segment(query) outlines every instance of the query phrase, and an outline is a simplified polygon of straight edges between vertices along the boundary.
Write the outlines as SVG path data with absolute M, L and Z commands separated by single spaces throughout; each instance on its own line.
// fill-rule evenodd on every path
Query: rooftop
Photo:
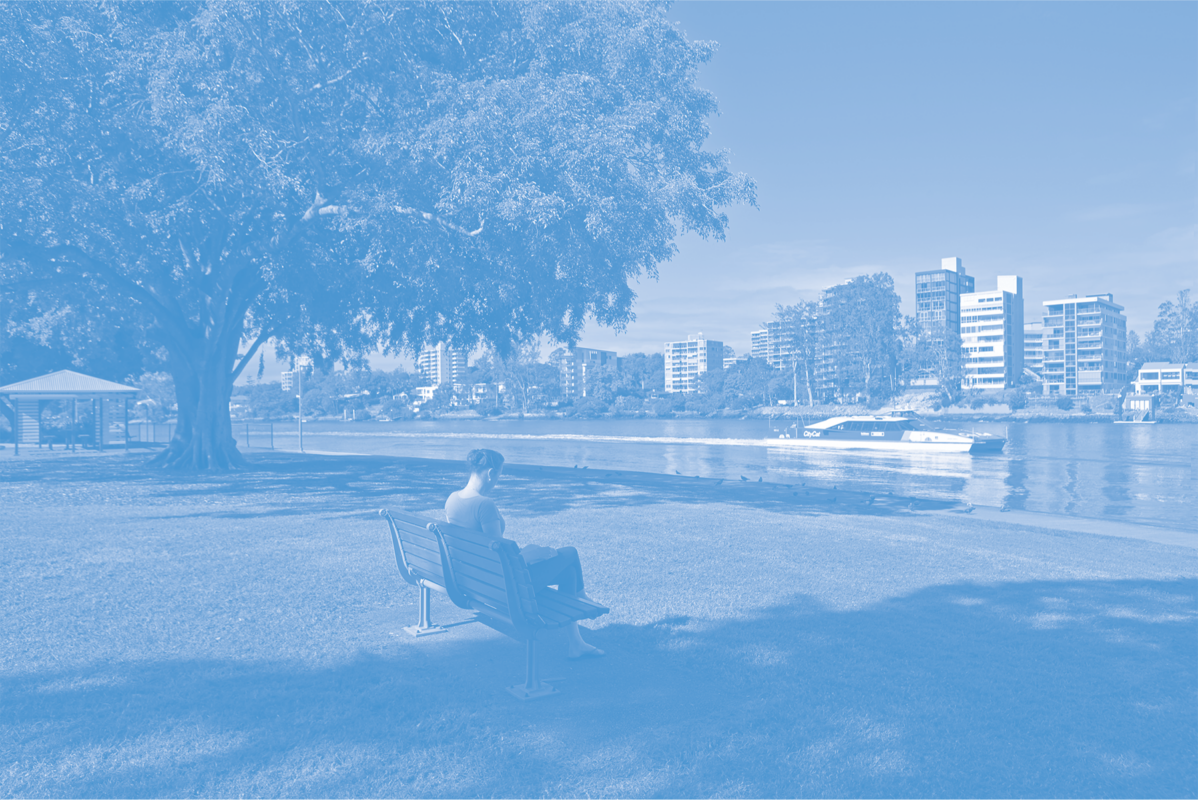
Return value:
M 17 395 L 23 394 L 36 395 L 55 394 L 70 395 L 117 394 L 132 394 L 138 392 L 137 388 L 67 370 L 61 370 L 49 374 L 0 387 L 0 394 Z

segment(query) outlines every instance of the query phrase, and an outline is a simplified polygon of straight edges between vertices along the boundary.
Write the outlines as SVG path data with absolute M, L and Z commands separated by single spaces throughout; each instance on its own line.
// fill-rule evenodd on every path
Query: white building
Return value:
M 443 342 L 438 344 L 422 348 L 417 358 L 417 368 L 421 375 L 435 387 L 445 383 L 454 383 L 461 382 L 465 377 L 467 366 L 466 354 L 462 351 L 451 348 Z
M 961 259 L 957 257 L 941 258 L 941 269 L 916 272 L 916 321 L 937 340 L 942 340 L 947 334 L 958 334 L 960 326 L 962 295 L 974 292 L 974 277 L 967 275 Z
M 1087 392 L 1117 392 L 1126 384 L 1126 320 L 1122 313 L 1123 307 L 1113 302 L 1113 295 L 1107 294 L 1044 301 L 1044 357 L 1042 374 L 1050 394 L 1074 395 Z
M 689 337 L 687 341 L 665 343 L 665 391 L 669 393 L 698 391 L 700 384 L 700 376 L 707 371 L 722 370 L 724 342 L 704 339 L 700 333 L 699 338 Z
M 767 329 L 761 329 L 751 332 L 751 345 L 750 356 L 754 359 L 766 360 L 769 349 L 769 333 Z
M 1190 394 L 1198 393 L 1198 364 L 1177 364 L 1165 362 L 1146 362 L 1140 369 L 1133 383 L 1136 394 L 1163 394 L 1167 393 Z
M 570 399 L 590 396 L 593 391 L 594 380 L 601 372 L 618 370 L 618 360 L 616 352 L 582 347 L 573 347 L 562 353 L 560 364 L 562 396 Z
M 960 326 L 962 354 L 963 387 L 967 389 L 1001 389 L 1015 386 L 1019 382 L 1024 366 L 1024 318 L 1022 280 L 1019 276 L 998 276 L 996 290 L 966 293 L 960 296 Z

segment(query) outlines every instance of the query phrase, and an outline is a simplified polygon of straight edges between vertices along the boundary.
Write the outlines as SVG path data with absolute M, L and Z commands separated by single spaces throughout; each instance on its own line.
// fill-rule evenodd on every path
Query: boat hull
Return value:
M 813 448 L 818 449 L 862 450 L 878 451 L 960 453 L 1001 452 L 1003 443 L 982 445 L 976 442 L 927 441 L 923 442 L 906 441 L 868 440 L 860 441 L 826 438 L 792 438 L 788 439 L 766 439 L 767 446 L 790 447 L 801 449 Z

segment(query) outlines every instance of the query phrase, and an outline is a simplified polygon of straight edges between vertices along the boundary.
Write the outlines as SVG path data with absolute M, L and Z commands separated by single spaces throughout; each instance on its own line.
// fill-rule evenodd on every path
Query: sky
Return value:
M 860 274 L 884 271 L 893 275 L 904 313 L 914 314 L 914 272 L 938 267 L 942 257 L 959 256 L 981 290 L 993 288 L 998 274 L 1023 276 L 1027 319 L 1039 318 L 1042 301 L 1070 295 L 1112 292 L 1136 331 L 1150 329 L 1158 304 L 1198 281 L 1198 4 L 1186 3 L 895 3 L 691 2 L 675 4 L 671 15 L 691 39 L 715 39 L 720 48 L 698 81 L 718 97 L 722 116 L 711 121 L 711 148 L 731 150 L 733 166 L 757 180 L 759 209 L 734 208 L 725 242 L 682 239 L 678 256 L 662 268 L 660 282 L 639 284 L 638 320 L 621 336 L 591 325 L 582 345 L 646 352 L 699 332 L 746 352 L 751 331 L 771 315 L 775 304 L 817 298 L 821 289 Z
M 718 41 L 717 55 L 700 71 L 699 84 L 718 97 L 721 115 L 710 120 L 709 149 L 728 149 L 732 167 L 756 179 L 759 206 L 728 209 L 731 222 L 724 242 L 682 236 L 675 259 L 661 267 L 659 280 L 640 279 L 635 321 L 621 333 L 590 324 L 579 345 L 626 352 L 660 352 L 664 343 L 703 333 L 746 354 L 751 333 L 781 304 L 818 298 L 820 290 L 858 275 L 885 271 L 893 277 L 905 314 L 914 314 L 915 271 L 937 268 L 944 257 L 960 257 L 979 290 L 993 289 L 997 275 L 1022 275 L 1027 320 L 1038 319 L 1044 299 L 1108 292 L 1125 308 L 1130 330 L 1149 331 L 1160 303 L 1184 288 L 1198 289 L 1198 3 L 940 3 L 680 2 L 669 13 L 689 38 Z M 412 361 L 377 358 L 375 368 Z

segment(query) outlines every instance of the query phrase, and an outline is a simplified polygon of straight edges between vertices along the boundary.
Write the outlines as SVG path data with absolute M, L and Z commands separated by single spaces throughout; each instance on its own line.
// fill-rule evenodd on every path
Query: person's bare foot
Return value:
M 567 658 L 573 660 L 579 660 L 589 658 L 596 658 L 605 656 L 605 651 L 591 645 L 584 643 L 580 645 L 572 643 L 568 650 Z

